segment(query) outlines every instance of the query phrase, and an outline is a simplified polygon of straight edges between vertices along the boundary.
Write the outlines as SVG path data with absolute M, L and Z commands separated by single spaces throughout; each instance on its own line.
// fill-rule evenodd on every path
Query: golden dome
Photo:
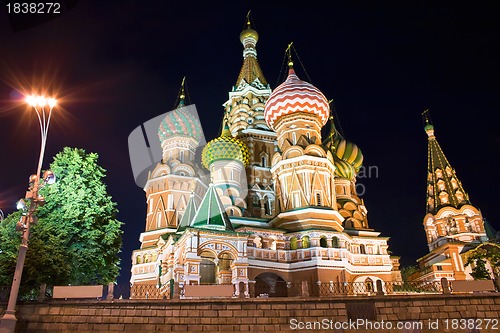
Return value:
M 255 39 L 255 42 L 257 42 L 259 37 L 258 32 L 251 28 L 246 28 L 248 29 L 243 30 L 240 35 L 240 39 L 241 43 L 247 38 L 251 38 Z

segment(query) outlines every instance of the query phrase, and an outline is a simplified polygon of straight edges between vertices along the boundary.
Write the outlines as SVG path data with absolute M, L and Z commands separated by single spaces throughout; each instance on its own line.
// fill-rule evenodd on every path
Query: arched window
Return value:
M 212 284 L 216 282 L 216 266 L 214 262 L 215 257 L 211 252 L 207 251 L 203 251 L 200 255 L 202 259 L 200 263 L 200 284 Z
M 366 291 L 368 292 L 372 292 L 374 291 L 373 280 L 371 278 L 367 278 L 365 281 Z
M 255 207 L 259 207 L 260 209 L 260 200 L 258 195 L 256 194 L 255 193 L 252 197 L 252 206 Z
M 360 253 L 362 254 L 366 254 L 366 248 L 364 244 L 360 244 Z
M 232 209 L 229 209 L 229 216 L 234 216 L 234 209 L 230 208 Z
M 327 240 L 325 236 L 322 236 L 320 239 L 320 247 L 325 248 L 327 248 L 328 247 L 327 242 Z
M 267 159 L 265 155 L 262 155 L 261 158 L 261 166 L 263 167 L 267 167 Z
M 332 247 L 335 248 L 340 248 L 340 245 L 338 237 L 334 236 L 332 239 Z
M 182 149 L 180 152 L 180 162 L 184 162 L 184 152 Z
M 310 246 L 310 240 L 309 236 L 303 236 L 302 239 L 302 248 L 309 248 Z
M 232 257 L 227 253 L 223 253 L 219 256 L 218 267 L 219 271 L 224 270 L 230 270 L 231 263 L 232 261 Z
M 290 240 L 290 249 L 292 250 L 296 250 L 298 247 L 297 239 L 296 237 L 292 237 Z

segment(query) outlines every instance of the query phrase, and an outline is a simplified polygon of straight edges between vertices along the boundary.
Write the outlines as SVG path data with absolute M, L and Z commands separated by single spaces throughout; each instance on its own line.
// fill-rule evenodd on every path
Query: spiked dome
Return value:
M 249 163 L 249 150 L 245 143 L 236 138 L 232 137 L 228 127 L 225 125 L 221 136 L 212 140 L 205 146 L 202 152 L 202 164 L 208 169 L 213 162 L 220 160 L 235 160 L 240 162 L 246 167 Z
M 328 100 L 318 88 L 307 82 L 300 80 L 296 74 L 293 68 L 290 68 L 287 79 L 275 89 L 265 104 L 265 113 L 264 115 L 266 122 L 271 129 L 275 130 L 274 125 L 281 117 L 297 112 L 304 112 L 314 114 L 318 116 L 323 127 L 328 120 L 330 112 Z
M 158 134 L 160 142 L 171 137 L 181 136 L 194 138 L 198 142 L 202 139 L 202 129 L 199 120 L 185 108 L 184 97 L 185 99 L 184 90 L 184 81 L 183 79 L 179 103 L 176 109 L 166 114 L 159 127 Z

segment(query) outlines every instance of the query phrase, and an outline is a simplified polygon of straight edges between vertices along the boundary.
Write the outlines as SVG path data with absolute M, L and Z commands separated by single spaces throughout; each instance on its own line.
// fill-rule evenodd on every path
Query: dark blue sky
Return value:
M 45 167 L 64 146 L 78 147 L 100 154 L 100 164 L 108 170 L 106 182 L 110 193 L 118 204 L 120 220 L 124 222 L 121 283 L 129 281 L 131 251 L 139 246 L 139 233 L 144 230 L 146 209 L 144 191 L 135 185 L 129 162 L 127 139 L 131 131 L 142 123 L 173 108 L 182 77 L 186 76 L 190 101 L 196 105 L 208 141 L 217 135 L 227 94 L 236 80 L 242 61 L 242 47 L 238 39 L 249 8 L 260 38 L 256 48 L 264 74 L 274 89 L 283 79 L 282 64 L 286 45 L 292 40 L 299 55 L 295 67 L 300 78 L 312 81 L 334 104 L 345 136 L 360 147 L 365 157 L 364 165 L 378 171 L 358 181 L 367 189 L 363 197 L 369 210 L 369 226 L 389 237 L 392 253 L 401 256 L 403 264 L 410 264 L 427 252 L 422 220 L 425 213 L 425 184 L 427 161 L 427 141 L 421 118 L 423 109 L 430 108 L 438 140 L 473 202 L 496 229 L 500 229 L 498 160 L 500 141 L 498 126 L 500 57 L 500 22 L 492 5 L 471 3 L 463 7 L 454 2 L 415 2 L 411 4 L 360 2 L 323 5 L 308 1 L 299 6 L 290 3 L 230 2 L 112 1 L 77 1 L 73 8 L 58 18 L 27 29 L 33 20 L 7 16 L 5 4 L 0 9 L 0 154 L 1 158 L 0 209 L 11 212 L 17 199 L 23 196 L 29 175 L 35 171 L 39 141 L 38 126 L 34 116 L 18 105 L 16 91 L 34 85 L 56 90 L 64 110 L 55 113 L 49 134 Z

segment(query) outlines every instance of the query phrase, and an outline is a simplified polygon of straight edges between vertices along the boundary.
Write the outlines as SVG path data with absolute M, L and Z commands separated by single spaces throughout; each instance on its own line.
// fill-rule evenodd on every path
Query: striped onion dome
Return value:
M 202 131 L 201 126 L 199 120 L 183 107 L 182 108 L 183 104 L 179 104 L 179 107 L 176 109 L 167 113 L 165 117 L 160 124 L 158 131 L 158 135 L 161 142 L 167 138 L 179 136 L 190 137 L 194 138 L 198 143 L 201 139 L 202 135 Z
M 334 152 L 337 157 L 353 166 L 356 172 L 359 172 L 363 162 L 363 155 L 361 151 L 356 144 L 342 138 L 338 143 L 335 148 L 335 152 Z
M 334 161 L 335 169 L 334 173 L 337 177 L 351 180 L 355 178 L 356 174 L 356 171 L 354 167 L 349 163 L 343 160 L 336 155 L 335 154 L 333 155 Z
M 202 152 L 202 163 L 204 167 L 208 169 L 212 163 L 218 160 L 236 160 L 240 162 L 246 167 L 249 163 L 249 156 L 250 158 L 249 150 L 245 143 L 238 139 L 231 136 L 231 133 L 226 125 L 221 135 L 221 136 L 210 141 L 204 148 Z
M 291 67 L 287 79 L 273 91 L 265 105 L 265 119 L 268 125 L 271 129 L 275 130 L 273 126 L 280 117 L 297 112 L 304 112 L 314 114 L 318 116 L 323 127 L 326 123 L 330 113 L 328 100 L 321 91 L 311 84 L 299 79 Z

